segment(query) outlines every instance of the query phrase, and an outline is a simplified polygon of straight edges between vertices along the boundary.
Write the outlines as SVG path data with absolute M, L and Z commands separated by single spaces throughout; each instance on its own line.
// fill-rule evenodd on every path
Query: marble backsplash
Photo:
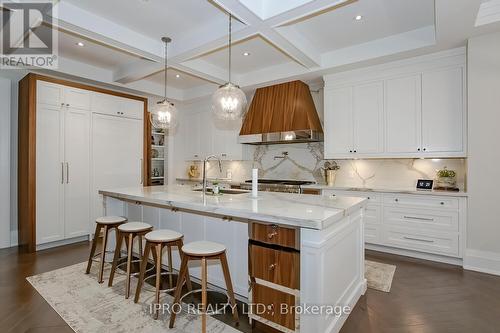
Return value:
M 322 143 L 310 143 L 308 144 L 274 145 L 267 145 L 252 147 L 248 152 L 248 161 L 227 161 L 223 163 L 223 171 L 222 176 L 215 162 L 211 162 L 208 171 L 208 177 L 225 177 L 229 169 L 234 182 L 241 182 L 251 178 L 251 168 L 259 168 L 259 178 L 280 179 L 309 180 L 321 183 L 325 183 L 324 173 L 322 168 L 324 164 Z M 357 187 L 407 189 L 415 187 L 417 179 L 435 179 L 436 171 L 445 167 L 456 172 L 459 189 L 465 189 L 466 183 L 466 159 L 369 159 L 365 160 L 336 160 L 340 168 L 337 173 L 335 186 L 344 187 Z

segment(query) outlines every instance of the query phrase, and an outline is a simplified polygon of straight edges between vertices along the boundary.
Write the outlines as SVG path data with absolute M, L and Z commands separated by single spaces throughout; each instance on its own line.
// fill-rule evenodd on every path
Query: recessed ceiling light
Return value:
M 243 54 L 244 56 L 248 56 L 251 54 L 248 52 L 244 52 Z
M 361 21 L 363 18 L 363 16 L 361 15 L 357 15 L 354 19 L 357 21 Z
M 77 42 L 76 45 L 80 47 L 82 47 L 86 45 L 82 42 Z
M 180 75 L 178 74 L 176 74 L 176 78 L 180 78 Z

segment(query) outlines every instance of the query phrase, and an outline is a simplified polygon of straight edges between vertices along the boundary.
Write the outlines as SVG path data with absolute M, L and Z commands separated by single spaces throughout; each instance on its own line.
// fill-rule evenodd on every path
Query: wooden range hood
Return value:
M 248 144 L 270 144 L 287 143 L 314 142 L 323 141 L 323 130 L 308 85 L 301 81 L 290 82 L 257 89 L 247 114 L 245 118 L 240 132 L 239 143 Z

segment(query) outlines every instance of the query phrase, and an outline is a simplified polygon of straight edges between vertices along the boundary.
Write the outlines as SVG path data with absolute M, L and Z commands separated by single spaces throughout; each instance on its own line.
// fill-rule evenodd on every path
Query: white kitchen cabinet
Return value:
M 104 214 L 102 203 L 102 196 L 98 194 L 99 189 L 139 186 L 144 183 L 143 156 L 143 122 L 140 120 L 111 115 L 96 113 L 92 113 L 92 146 L 91 150 L 92 162 L 91 172 L 92 182 L 92 208 L 91 221 Z
M 224 160 L 242 160 L 243 150 L 242 145 L 238 143 L 238 138 L 241 122 L 230 124 L 217 124 L 215 123 L 211 112 L 190 112 L 185 114 L 181 121 L 180 129 L 184 147 L 184 159 L 187 161 L 202 160 L 209 155 L 215 155 L 219 156 Z
M 39 104 L 37 109 L 36 132 L 37 149 L 36 152 L 36 196 L 37 200 L 36 211 L 36 244 L 42 244 L 64 239 L 65 232 L 64 225 L 64 185 L 65 181 L 64 148 L 64 113 L 61 106 L 43 105 Z
M 365 228 L 365 242 L 374 246 L 379 251 L 398 249 L 416 251 L 415 254 L 418 258 L 418 253 L 426 253 L 434 255 L 461 258 L 465 247 L 465 229 L 467 213 L 466 209 L 467 205 L 466 198 L 448 196 L 393 193 L 382 193 L 370 191 L 351 191 L 323 189 L 321 195 L 328 196 L 335 195 L 342 196 L 363 197 L 368 198 L 369 201 L 365 210 L 364 220 Z
M 139 186 L 144 183 L 144 134 L 144 114 L 145 100 L 139 97 L 126 95 L 104 90 L 96 93 L 95 88 L 42 76 L 37 74 L 29 74 L 19 82 L 19 182 L 19 245 L 29 252 L 87 239 L 95 227 L 95 218 L 106 213 L 97 191 L 109 187 Z M 36 98 L 36 104 L 27 102 Z
M 325 158 L 330 159 L 373 158 L 429 158 L 466 157 L 465 69 L 465 57 L 453 55 L 446 61 L 442 57 L 403 65 L 398 64 L 392 67 L 387 64 L 380 68 L 376 67 L 325 76 L 324 112 Z
M 325 96 L 324 133 L 324 142 L 325 140 L 324 150 L 325 158 L 334 158 L 338 156 L 352 156 L 353 146 L 353 128 L 352 105 L 352 87 L 326 90 L 324 96 Z
M 90 208 L 90 121 L 90 111 L 82 110 L 67 107 L 65 119 L 65 211 L 65 238 L 72 238 L 82 236 L 89 233 Z
M 89 211 L 89 188 L 90 184 L 89 175 L 90 152 L 89 147 L 89 111 L 69 108 L 64 105 L 58 107 L 39 104 L 37 112 L 37 182 L 36 190 L 37 202 L 37 245 L 85 235 L 89 233 L 88 229 Z
M 383 114 L 384 108 L 383 97 L 383 81 L 354 86 L 353 91 L 353 111 L 353 142 L 354 140 L 353 151 L 354 155 L 363 154 L 377 154 L 383 152 L 384 131 L 383 128 Z
M 383 142 L 384 138 L 383 125 L 383 84 L 381 81 L 363 84 L 355 86 L 325 91 L 325 158 L 355 158 L 362 156 L 383 153 Z
M 386 144 L 386 152 L 390 154 L 413 154 L 418 153 L 421 149 L 421 79 L 420 74 L 389 79 L 385 81 L 385 122 Z
M 463 68 L 459 67 L 423 73 L 422 78 L 422 148 L 425 153 L 459 153 L 464 152 L 465 148 L 464 143 L 464 77 Z

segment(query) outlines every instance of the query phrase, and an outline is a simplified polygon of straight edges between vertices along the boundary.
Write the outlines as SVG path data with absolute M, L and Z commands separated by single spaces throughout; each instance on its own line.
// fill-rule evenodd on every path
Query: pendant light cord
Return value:
M 166 40 L 165 45 L 165 57 L 164 74 L 164 80 L 165 84 L 164 91 L 165 102 L 167 102 L 167 77 L 168 59 L 168 43 Z
M 232 42 L 232 15 L 233 14 L 229 13 L 229 83 L 231 83 L 231 74 L 232 56 L 232 48 L 231 50 Z

